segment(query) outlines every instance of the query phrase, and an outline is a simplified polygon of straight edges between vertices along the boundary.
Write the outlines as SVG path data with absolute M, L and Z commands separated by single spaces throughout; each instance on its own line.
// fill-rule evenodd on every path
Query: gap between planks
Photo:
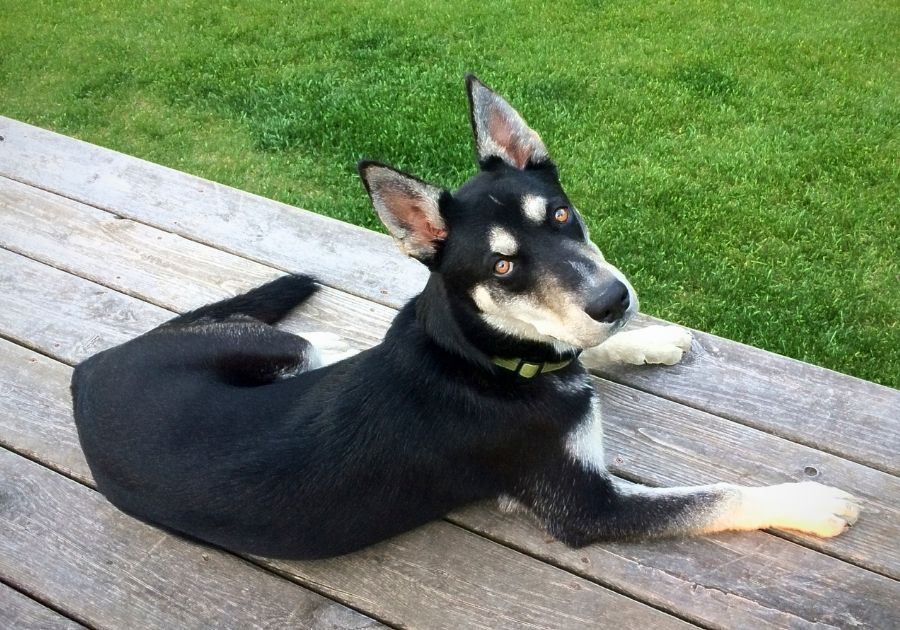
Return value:
M 0 578 L 0 627 L 18 630 L 77 630 L 86 628 L 94 630 L 93 626 L 80 622 L 72 616 L 35 596 L 19 589 Z

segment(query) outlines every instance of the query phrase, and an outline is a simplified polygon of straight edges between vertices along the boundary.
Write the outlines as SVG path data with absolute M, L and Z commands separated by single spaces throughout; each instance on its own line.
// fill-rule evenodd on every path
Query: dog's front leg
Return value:
M 681 361 L 683 354 L 691 347 L 692 337 L 688 330 L 675 325 L 652 325 L 641 328 L 617 333 L 598 346 L 587 350 L 581 356 L 582 363 L 588 368 L 599 367 L 603 365 L 624 363 L 636 365 L 649 364 L 658 364 L 673 365 Z
M 534 513 L 551 533 L 570 546 L 581 546 L 603 540 L 621 540 L 693 535 L 729 530 L 753 530 L 765 528 L 792 529 L 824 537 L 837 536 L 857 520 L 859 509 L 858 501 L 846 492 L 813 482 L 790 483 L 766 487 L 749 487 L 725 484 L 672 488 L 652 488 L 628 482 L 570 460 L 557 462 L 524 481 L 516 497 Z

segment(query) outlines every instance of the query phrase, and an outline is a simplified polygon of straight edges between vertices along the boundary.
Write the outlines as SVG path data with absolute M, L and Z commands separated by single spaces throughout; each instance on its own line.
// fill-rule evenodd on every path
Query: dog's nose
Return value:
M 628 290 L 625 284 L 618 280 L 613 280 L 597 290 L 585 309 L 587 314 L 596 321 L 607 323 L 613 323 L 622 317 L 629 306 L 630 302 Z

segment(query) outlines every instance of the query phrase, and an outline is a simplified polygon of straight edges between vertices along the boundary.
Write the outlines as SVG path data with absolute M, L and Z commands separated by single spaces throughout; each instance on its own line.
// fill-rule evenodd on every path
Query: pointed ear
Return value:
M 364 161 L 359 163 L 358 170 L 377 214 L 404 253 L 427 264 L 431 262 L 447 235 L 447 226 L 440 212 L 440 199 L 447 191 L 379 163 Z
M 471 122 L 475 137 L 478 160 L 483 164 L 486 160 L 495 157 L 518 169 L 523 169 L 529 164 L 539 164 L 549 160 L 549 155 L 539 135 L 529 127 L 522 118 L 506 101 L 483 84 L 473 74 L 466 74 L 466 83 L 469 100 Z

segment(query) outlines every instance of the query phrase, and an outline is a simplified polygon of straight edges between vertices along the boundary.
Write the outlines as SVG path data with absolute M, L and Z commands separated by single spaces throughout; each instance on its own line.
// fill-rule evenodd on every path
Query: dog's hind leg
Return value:
M 571 546 L 580 546 L 603 540 L 620 540 L 693 535 L 729 530 L 749 530 L 775 528 L 797 530 L 823 537 L 837 536 L 856 521 L 860 510 L 857 500 L 843 491 L 813 482 L 790 483 L 766 487 L 748 487 L 726 484 L 676 488 L 650 488 L 618 479 L 603 471 L 588 469 L 579 462 L 566 459 L 525 481 L 517 493 L 517 499 L 538 517 L 552 534 Z
M 269 383 L 281 378 L 287 378 L 312 369 L 315 356 L 311 342 L 298 336 L 246 317 L 237 317 L 227 321 L 198 323 L 186 327 L 160 328 L 150 334 L 167 337 L 167 342 L 177 349 L 174 360 L 180 365 L 189 369 L 199 369 L 211 372 L 224 381 L 237 386 L 254 386 Z

